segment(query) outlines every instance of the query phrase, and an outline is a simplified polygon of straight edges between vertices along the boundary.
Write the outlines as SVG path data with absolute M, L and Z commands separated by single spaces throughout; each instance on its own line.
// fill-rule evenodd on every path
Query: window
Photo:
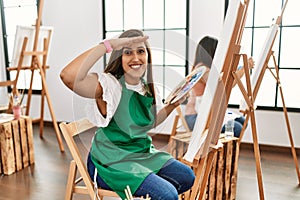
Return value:
M 187 39 L 189 34 L 188 27 L 189 23 L 188 19 L 189 13 L 189 1 L 183 0 L 103 0 L 104 37 L 107 38 L 115 37 L 125 30 L 132 29 L 136 29 L 143 30 L 146 35 L 149 35 L 149 41 L 152 52 L 153 68 L 154 80 L 159 88 L 160 95 L 165 98 L 174 87 L 188 72 L 188 43 Z
M 5 63 L 6 67 L 17 67 L 15 66 L 11 66 L 11 62 L 13 55 L 16 29 L 17 25 L 28 26 L 35 25 L 37 17 L 37 0 L 0 0 L 1 4 L 1 14 L 3 33 L 3 41 L 5 52 L 4 51 L 5 57 Z M 18 83 L 18 88 L 23 89 L 27 88 L 30 82 L 31 72 L 27 70 L 21 72 Z M 36 78 L 39 74 L 35 72 L 35 81 L 33 83 L 33 90 L 40 90 L 42 87 L 40 80 L 40 78 Z M 13 79 L 15 71 L 7 72 L 7 77 Z
M 300 30 L 300 14 L 297 8 L 300 6 L 300 2 L 296 0 L 290 0 L 287 4 L 286 8 L 283 14 L 282 23 L 279 28 L 272 50 L 276 59 L 276 63 L 279 68 L 279 75 L 282 85 L 284 98 L 286 107 L 290 110 L 296 111 L 300 111 L 300 90 L 296 89 L 297 82 L 299 82 L 300 70 L 300 66 L 297 55 L 300 50 L 300 42 L 299 38 Z M 256 59 L 265 40 L 270 26 L 276 22 L 277 18 L 281 14 L 281 10 L 285 2 L 284 0 L 266 0 L 262 1 L 254 0 L 250 2 L 247 19 L 244 32 L 242 44 L 242 52 Z M 267 70 L 262 81 L 256 100 L 256 104 L 260 110 L 261 109 L 282 110 L 282 102 L 279 88 L 275 78 L 271 74 L 268 70 Z M 234 104 L 237 105 L 242 97 L 237 92 L 238 88 L 234 88 L 233 93 L 233 98 L 230 99 L 230 104 Z M 269 66 L 274 69 L 274 63 L 272 59 L 270 59 Z

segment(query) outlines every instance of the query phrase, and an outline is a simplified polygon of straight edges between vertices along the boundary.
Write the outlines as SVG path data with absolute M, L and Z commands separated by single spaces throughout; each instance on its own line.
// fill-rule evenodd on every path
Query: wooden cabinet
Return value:
M 218 149 L 212 164 L 212 167 L 209 175 L 207 187 L 206 192 L 206 199 L 213 200 L 231 200 L 235 199 L 236 195 L 237 174 L 238 168 L 238 161 L 239 151 L 238 138 L 233 137 L 233 138 L 228 139 L 220 138 L 220 142 L 224 145 Z M 187 150 L 191 137 L 191 133 L 185 133 L 181 134 L 176 134 L 175 136 L 171 136 L 171 139 L 169 143 L 169 148 L 168 150 L 175 158 L 180 160 L 184 155 Z
M 23 116 L 19 119 L 6 122 L 0 123 L 0 166 L 0 174 L 9 175 L 26 167 L 34 163 L 34 155 L 33 134 L 32 121 L 30 117 Z

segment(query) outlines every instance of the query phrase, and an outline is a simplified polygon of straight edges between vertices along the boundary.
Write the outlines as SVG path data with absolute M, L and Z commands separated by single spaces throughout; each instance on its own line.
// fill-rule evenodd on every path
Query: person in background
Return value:
M 152 61 L 150 47 L 148 41 L 148 36 L 144 36 L 143 31 L 132 29 L 124 32 L 118 38 L 106 40 L 84 52 L 69 63 L 61 72 L 60 77 L 66 86 L 77 94 L 83 97 L 94 99 L 93 109 L 89 110 L 90 120 L 98 125 L 87 160 L 87 166 L 90 176 L 99 187 L 115 191 L 122 199 L 126 198 L 124 190 L 128 185 L 134 196 L 139 197 L 148 195 L 153 199 L 178 200 L 178 195 L 190 189 L 194 182 L 195 176 L 191 168 L 173 158 L 170 154 L 158 150 L 153 146 L 151 137 L 147 134 L 150 129 L 160 124 L 185 98 L 167 105 L 157 112 L 157 98 L 152 75 Z M 112 52 L 108 64 L 103 73 L 98 74 L 90 72 L 95 63 L 106 54 Z
M 197 112 L 196 108 L 201 102 L 202 96 L 204 92 L 206 86 L 206 82 L 208 77 L 209 70 L 207 72 L 192 89 L 186 105 L 185 112 L 185 119 L 187 123 L 190 130 L 193 130 L 197 116 Z M 216 38 L 210 36 L 206 36 L 200 40 L 197 46 L 193 65 L 192 70 L 200 66 L 206 66 L 210 70 L 212 63 L 215 53 L 218 42 Z M 236 113 L 233 113 L 234 117 L 234 136 L 239 138 L 245 119 L 245 117 Z M 237 73 L 238 77 L 242 77 L 244 74 L 244 67 L 238 67 Z M 251 69 L 254 65 L 253 59 L 249 58 L 248 62 Z M 225 125 L 223 125 L 221 132 L 224 133 L 225 131 Z M 226 121 L 226 115 L 225 118 Z

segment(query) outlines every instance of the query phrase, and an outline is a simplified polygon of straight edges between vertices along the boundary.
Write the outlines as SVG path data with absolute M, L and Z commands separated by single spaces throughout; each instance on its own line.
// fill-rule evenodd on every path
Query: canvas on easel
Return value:
M 40 118 L 38 119 L 40 127 L 40 137 L 43 137 L 44 119 L 44 110 L 45 98 L 46 98 L 56 135 L 57 140 L 59 145 L 60 151 L 64 152 L 64 149 L 61 136 L 50 97 L 46 80 L 47 58 L 48 58 L 50 41 L 51 41 L 51 36 L 53 31 L 52 28 L 46 27 L 41 26 L 41 21 L 43 4 L 43 0 L 41 0 L 39 3 L 38 17 L 35 25 L 32 30 L 32 27 L 19 27 L 17 30 L 17 35 L 15 47 L 15 54 L 12 63 L 17 66 L 12 66 L 7 69 L 10 71 L 17 71 L 15 79 L 18 83 L 20 75 L 20 71 L 24 71 L 29 70 L 31 74 L 30 75 L 30 81 L 27 96 L 26 111 L 25 115 L 29 115 L 30 105 L 31 105 L 32 89 L 34 78 L 35 78 L 34 73 L 38 71 L 42 87 L 41 90 L 41 101 Z M 22 46 L 22 50 L 18 51 L 18 46 L 21 42 Z
M 213 160 L 219 146 L 219 140 L 221 129 L 228 103 L 228 101 L 233 84 L 233 79 L 232 72 L 236 70 L 238 63 L 237 55 L 239 54 L 241 37 L 242 37 L 249 1 L 234 0 L 230 2 L 219 41 L 209 74 L 206 86 L 200 106 L 195 125 L 187 151 L 181 161 L 185 163 L 193 168 L 196 176 L 195 182 L 191 190 L 188 194 L 184 194 L 186 199 L 204 199 L 207 182 Z
M 16 70 L 14 70 L 18 65 L 19 60 L 22 49 L 21 48 L 23 44 L 24 38 L 27 37 L 28 41 L 26 47 L 26 51 L 32 51 L 34 43 L 35 31 L 35 26 L 24 26 L 18 25 L 16 28 L 16 32 L 15 37 L 12 58 L 10 62 L 10 75 L 11 79 L 14 79 L 16 75 Z M 31 62 L 32 56 L 24 56 L 22 67 L 22 72 L 21 70 L 18 79 L 17 88 L 22 89 L 30 89 L 30 81 L 31 73 Z M 50 26 L 41 26 L 40 29 L 38 43 L 37 50 L 41 52 L 43 51 L 43 40 L 46 38 L 49 42 L 49 47 L 51 46 L 52 37 L 54 28 Z M 39 73 L 35 73 L 33 77 L 33 88 L 40 90 L 42 89 L 42 85 L 41 78 Z M 50 47 L 48 48 L 47 54 L 49 57 L 50 51 Z M 42 54 L 39 57 L 40 60 L 43 60 Z M 48 63 L 46 60 L 46 66 L 48 69 Z M 36 72 L 38 71 L 33 71 Z

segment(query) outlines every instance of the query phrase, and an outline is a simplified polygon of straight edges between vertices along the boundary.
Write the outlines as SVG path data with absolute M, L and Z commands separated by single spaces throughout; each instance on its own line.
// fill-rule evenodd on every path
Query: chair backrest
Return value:
M 75 121 L 70 123 L 62 122 L 59 125 L 62 133 L 65 139 L 66 143 L 75 162 L 78 170 L 85 184 L 89 194 L 92 199 L 94 195 L 94 191 L 92 182 L 90 177 L 87 171 L 85 163 L 84 163 L 79 150 L 76 143 L 73 137 L 88 130 L 94 127 L 95 126 L 86 119 L 82 119 L 82 120 Z
M 77 144 L 73 137 L 81 133 L 87 133 L 87 131 L 95 127 L 91 122 L 86 119 L 82 119 L 80 120 L 68 123 L 62 121 L 59 126 L 64 137 L 67 145 L 73 158 L 70 164 L 68 183 L 66 191 L 66 195 L 65 199 L 72 199 L 72 193 L 88 194 L 92 200 L 95 196 L 93 183 L 88 173 L 85 162 L 83 160 Z M 104 196 L 119 197 L 115 192 L 99 188 L 98 189 L 98 194 L 101 198 Z M 84 181 L 85 186 L 75 186 L 81 179 Z M 75 180 L 77 169 L 81 177 L 81 178 Z

